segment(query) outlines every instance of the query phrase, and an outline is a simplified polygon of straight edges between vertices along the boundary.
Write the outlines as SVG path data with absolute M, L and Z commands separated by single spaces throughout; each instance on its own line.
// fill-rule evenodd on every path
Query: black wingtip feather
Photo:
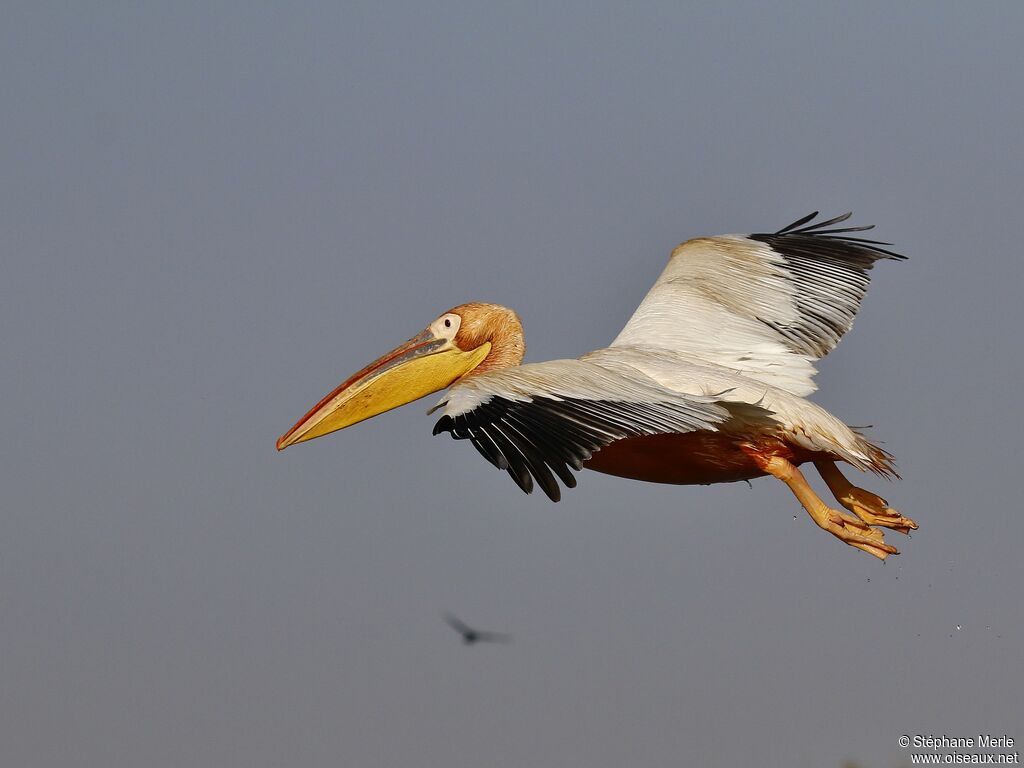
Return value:
M 836 224 L 841 223 L 849 219 L 852 215 L 852 210 L 825 221 L 815 223 L 805 227 L 798 231 L 805 232 L 811 232 L 817 230 Z
M 776 232 L 775 234 L 783 234 L 795 229 L 812 220 L 819 215 L 819 211 L 813 211 L 813 212 L 801 218 Z
M 819 211 L 814 211 L 783 228 L 774 233 L 776 235 L 804 233 L 809 233 L 822 228 L 848 220 L 852 215 L 852 210 L 828 220 L 804 226 L 810 222 L 819 215 Z M 874 225 L 867 225 L 868 229 Z
M 863 225 L 831 229 L 824 228 L 846 221 L 853 215 L 851 211 L 824 221 L 808 224 L 820 214 L 816 211 L 771 234 L 752 234 L 750 238 L 768 242 L 773 238 L 779 238 L 781 242 L 798 241 L 802 238 L 821 238 L 817 242 L 828 241 L 838 245 L 844 245 L 872 254 L 874 259 L 887 258 L 898 260 L 907 260 L 906 256 L 882 247 L 892 244 L 886 242 L 847 236 L 847 233 L 867 231 L 873 229 L 875 225 Z

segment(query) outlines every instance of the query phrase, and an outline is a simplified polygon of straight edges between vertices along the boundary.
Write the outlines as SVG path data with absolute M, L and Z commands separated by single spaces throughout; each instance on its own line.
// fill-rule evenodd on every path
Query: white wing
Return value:
M 486 372 L 453 385 L 438 407 L 444 412 L 434 429 L 434 435 L 447 430 L 455 439 L 468 439 L 483 456 L 498 468 L 506 470 L 524 492 L 531 493 L 535 480 L 554 502 L 561 496 L 555 474 L 568 488 L 577 485 L 570 469 L 579 471 L 594 452 L 620 439 L 647 435 L 712 430 L 740 413 L 749 419 L 755 412 L 767 416 L 767 411 L 755 405 L 725 402 L 715 395 L 689 394 L 666 388 L 638 370 L 613 370 L 585 360 L 557 360 Z
M 812 378 L 816 372 L 813 361 L 825 356 L 851 327 L 869 282 L 869 271 L 879 258 L 906 258 L 879 247 L 886 244 L 845 235 L 872 227 L 825 228 L 849 219 L 850 213 L 816 224 L 804 226 L 818 214 L 814 213 L 773 234 L 727 235 L 690 240 L 675 248 L 665 270 L 611 346 L 668 349 L 705 362 L 726 366 L 745 375 L 802 396 L 815 390 Z

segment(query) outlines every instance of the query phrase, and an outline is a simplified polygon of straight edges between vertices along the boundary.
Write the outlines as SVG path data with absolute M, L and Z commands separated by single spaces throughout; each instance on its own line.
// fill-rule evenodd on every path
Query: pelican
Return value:
M 575 471 L 586 469 L 639 481 L 685 485 L 722 483 L 771 476 L 786 484 L 816 524 L 849 545 L 883 560 L 899 551 L 884 539 L 882 527 L 906 534 L 919 526 L 876 495 L 853 485 L 839 470 L 839 462 L 889 479 L 898 478 L 891 455 L 806 397 L 814 391 L 815 362 L 829 353 L 851 327 L 877 260 L 906 258 L 882 247 L 889 244 L 850 235 L 872 226 L 833 227 L 849 219 L 850 213 L 816 223 L 817 211 L 774 233 L 702 237 L 685 241 L 672 251 L 666 268 L 611 345 L 576 358 L 524 364 L 525 343 L 520 318 L 510 308 L 486 303 L 464 303 L 442 314 L 417 335 L 348 378 L 312 408 L 276 442 L 278 450 L 331 433 L 446 388 L 445 397 L 429 412 L 442 412 L 433 430 L 468 442 L 528 494 L 536 483 L 552 501 L 560 500 L 560 485 L 576 487 Z M 838 503 L 852 515 L 829 506 L 810 486 L 799 466 L 811 462 Z

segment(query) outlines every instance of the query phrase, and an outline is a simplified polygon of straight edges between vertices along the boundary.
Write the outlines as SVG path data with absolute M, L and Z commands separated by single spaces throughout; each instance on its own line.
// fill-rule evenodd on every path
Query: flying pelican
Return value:
M 481 630 L 476 629 L 466 624 L 457 617 L 450 613 L 445 613 L 443 617 L 445 622 L 454 630 L 461 635 L 464 645 L 473 645 L 479 643 L 507 643 L 511 642 L 511 636 L 507 634 Z
M 832 228 L 850 217 L 850 213 L 813 224 L 817 211 L 772 234 L 726 235 L 688 240 L 674 249 L 664 271 L 611 346 L 574 358 L 522 365 L 525 347 L 521 322 L 513 310 L 493 304 L 467 303 L 448 310 L 416 336 L 351 376 L 325 397 L 277 441 L 277 450 L 333 432 L 448 387 L 434 431 L 469 441 L 492 465 L 506 471 L 526 494 L 537 483 L 552 501 L 560 500 L 559 479 L 569 489 L 576 486 L 573 470 L 587 469 L 641 481 L 676 484 L 713 484 L 771 475 L 787 485 L 816 524 L 848 544 L 882 559 L 899 551 L 885 540 L 879 526 L 906 533 L 919 527 L 877 495 L 852 485 L 836 466 L 839 461 L 890 479 L 897 476 L 891 455 L 805 397 L 814 391 L 814 362 L 828 354 L 851 327 L 876 260 L 906 258 L 881 247 L 888 244 L 849 235 L 871 226 Z M 811 461 L 838 502 L 854 515 L 830 507 L 813 491 L 798 466 Z

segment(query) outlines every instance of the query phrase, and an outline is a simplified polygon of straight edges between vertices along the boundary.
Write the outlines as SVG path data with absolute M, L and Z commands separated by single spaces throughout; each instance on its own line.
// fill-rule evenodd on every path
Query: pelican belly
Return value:
M 757 453 L 779 456 L 795 464 L 827 456 L 807 451 L 775 437 L 753 441 L 722 432 L 698 431 L 684 434 L 664 434 L 624 439 L 614 442 L 598 451 L 584 464 L 585 468 L 606 474 L 648 482 L 683 485 L 733 482 L 751 479 L 765 474 L 740 446 L 753 443 Z

